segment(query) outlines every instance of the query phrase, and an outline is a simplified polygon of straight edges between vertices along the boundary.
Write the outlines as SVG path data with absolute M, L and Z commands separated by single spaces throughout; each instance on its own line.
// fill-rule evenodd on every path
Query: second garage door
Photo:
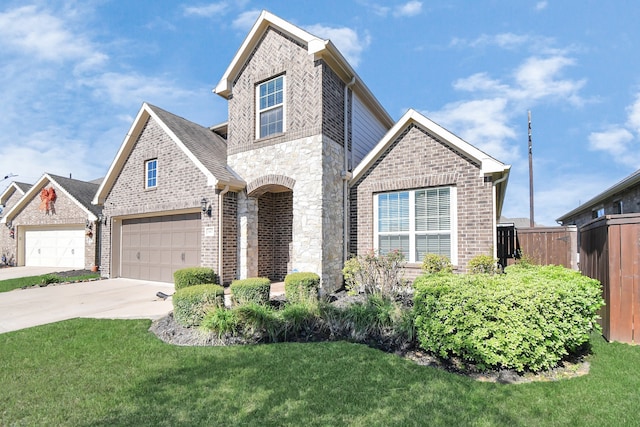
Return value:
M 122 241 L 121 276 L 136 279 L 166 282 L 173 282 L 173 272 L 180 268 L 200 266 L 201 236 L 201 213 L 190 214 L 172 215 L 144 218 L 127 219 L 122 221 Z
M 85 267 L 85 256 L 84 249 L 85 237 L 83 228 L 71 229 L 29 229 L 25 231 L 25 266 L 32 266 L 58 267 L 69 268 L 76 268 L 81 269 Z

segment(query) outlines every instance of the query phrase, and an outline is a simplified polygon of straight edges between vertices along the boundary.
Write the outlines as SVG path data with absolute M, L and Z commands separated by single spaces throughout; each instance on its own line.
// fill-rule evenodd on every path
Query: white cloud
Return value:
M 362 52 L 370 45 L 371 40 L 369 35 L 366 35 L 361 38 L 356 31 L 347 27 L 338 28 L 325 26 L 318 24 L 306 27 L 306 30 L 313 34 L 322 38 L 331 40 L 345 57 L 350 64 L 355 68 L 359 63 Z
M 232 26 L 236 29 L 244 32 L 248 32 L 256 22 L 261 12 L 260 10 L 249 10 L 251 11 L 246 11 L 242 13 L 233 21 Z
M 219 2 L 198 6 L 188 6 L 184 7 L 184 13 L 187 17 L 191 15 L 205 17 L 212 17 L 226 12 L 228 5 L 226 2 Z
M 63 63 L 67 61 L 73 61 L 80 70 L 92 69 L 103 65 L 109 57 L 101 51 L 83 35 L 74 33 L 68 29 L 69 23 L 47 11 L 40 10 L 35 6 L 25 6 L 0 13 L 0 44 L 6 49 L 20 56 L 47 62 Z
M 540 1 L 536 3 L 535 8 L 536 11 L 540 11 L 546 9 L 548 5 L 548 2 L 546 1 Z
M 406 3 L 395 8 L 393 14 L 397 17 L 402 17 L 406 16 L 408 17 L 417 15 L 421 13 L 422 9 L 422 2 L 413 0 Z
M 636 95 L 636 98 L 633 104 L 627 108 L 628 117 L 627 124 L 636 134 L 636 135 L 640 137 L 640 93 Z
M 586 79 L 574 80 L 561 78 L 561 74 L 566 67 L 574 65 L 575 61 L 571 58 L 563 56 L 553 56 L 545 58 L 533 57 L 527 59 L 515 72 L 515 80 L 520 89 L 517 91 L 520 95 L 522 99 L 530 99 L 553 98 L 567 100 L 572 104 L 579 106 L 585 103 L 579 92 L 586 83 Z
M 465 101 L 447 104 L 440 111 L 423 113 L 446 129 L 453 130 L 464 140 L 484 151 L 488 154 L 504 162 L 511 162 L 516 159 L 517 153 L 509 144 L 509 140 L 515 138 L 516 132 L 508 124 L 510 116 L 507 110 L 508 100 L 504 98 L 496 98 L 492 99 L 485 99 Z

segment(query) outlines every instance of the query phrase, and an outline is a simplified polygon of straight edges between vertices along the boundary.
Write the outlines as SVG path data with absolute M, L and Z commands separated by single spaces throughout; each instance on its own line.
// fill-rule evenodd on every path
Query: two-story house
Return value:
M 228 122 L 208 129 L 149 104 L 143 104 L 93 201 L 104 208 L 101 269 L 104 275 L 170 281 L 176 268 L 197 265 L 214 267 L 225 284 L 236 278 L 263 276 L 279 281 L 291 271 L 311 271 L 319 274 L 326 292 L 342 286 L 341 268 L 349 254 L 369 250 L 400 249 L 414 266 L 427 251 L 445 254 L 463 271 L 470 257 L 495 251 L 495 225 L 503 204 L 509 168 L 411 109 L 396 124 L 331 41 L 317 37 L 269 13 L 263 11 L 213 91 L 228 100 Z

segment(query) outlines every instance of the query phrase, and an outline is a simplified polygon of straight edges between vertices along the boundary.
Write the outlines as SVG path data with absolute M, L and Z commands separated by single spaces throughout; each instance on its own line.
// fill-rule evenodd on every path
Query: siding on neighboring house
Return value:
M 6 224 L 0 224 L 0 258 L 4 255 L 9 263 L 12 259 L 15 263 L 17 260 L 17 235 L 14 239 L 10 237 L 10 231 Z M 15 190 L 13 190 L 10 195 L 7 195 L 4 204 L 3 214 L 4 213 L 8 212 L 20 199 L 24 195 Z

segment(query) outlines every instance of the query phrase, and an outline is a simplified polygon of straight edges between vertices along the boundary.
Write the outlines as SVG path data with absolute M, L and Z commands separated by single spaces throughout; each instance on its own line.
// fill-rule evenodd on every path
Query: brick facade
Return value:
M 622 214 L 635 213 L 640 213 L 640 184 L 635 184 L 603 199 L 597 204 L 586 206 L 584 210 L 580 211 L 569 217 L 563 218 L 562 222 L 566 225 L 574 225 L 581 226 L 593 220 L 593 210 L 604 209 L 604 215 L 611 215 L 621 213 L 616 210 L 616 202 L 620 202 L 622 206 Z
M 3 255 L 9 264 L 17 262 L 17 241 L 16 237 L 11 238 L 9 228 L 4 224 L 0 224 L 0 259 Z M 13 191 L 4 202 L 3 212 L 6 213 L 19 201 L 23 194 L 22 194 L 17 191 Z
M 117 235 L 121 227 L 122 219 L 127 218 L 157 215 L 170 215 L 174 213 L 201 212 L 201 199 L 206 198 L 211 207 L 212 216 L 202 214 L 202 234 L 201 265 L 217 269 L 218 251 L 218 197 L 212 187 L 207 184 L 207 178 L 165 132 L 153 118 L 149 118 L 104 202 L 103 213 L 108 219 L 107 225 L 102 228 L 102 238 L 101 271 L 103 275 L 111 277 L 120 273 L 111 268 L 111 259 L 118 256 L 111 246 L 113 241 L 118 246 Z M 157 187 L 145 190 L 145 160 L 158 159 Z M 213 227 L 214 231 L 213 235 L 207 235 L 206 230 Z
M 493 253 L 493 234 L 494 212 L 492 202 L 492 183 L 481 176 L 479 165 L 428 133 L 420 127 L 413 124 L 408 126 L 380 157 L 364 176 L 350 188 L 351 201 L 350 221 L 351 253 L 361 253 L 374 248 L 373 200 L 375 193 L 443 186 L 455 186 L 457 190 L 457 223 L 458 271 L 466 271 L 467 262 L 476 255 Z
M 15 239 L 8 239 L 8 250 L 16 255 L 16 265 L 25 265 L 24 247 L 25 231 L 29 229 L 35 229 L 44 230 L 48 228 L 80 229 L 84 230 L 88 216 L 87 212 L 80 207 L 76 201 L 68 197 L 60 187 L 49 182 L 44 188 L 54 188 L 57 197 L 49 214 L 39 208 L 41 204 L 40 191 L 35 192 L 35 196 L 21 209 L 13 214 L 12 224 L 15 229 Z M 96 263 L 96 234 L 90 237 L 85 235 L 84 254 L 84 268 L 88 269 Z M 95 233 L 94 223 L 92 225 L 92 233 Z

